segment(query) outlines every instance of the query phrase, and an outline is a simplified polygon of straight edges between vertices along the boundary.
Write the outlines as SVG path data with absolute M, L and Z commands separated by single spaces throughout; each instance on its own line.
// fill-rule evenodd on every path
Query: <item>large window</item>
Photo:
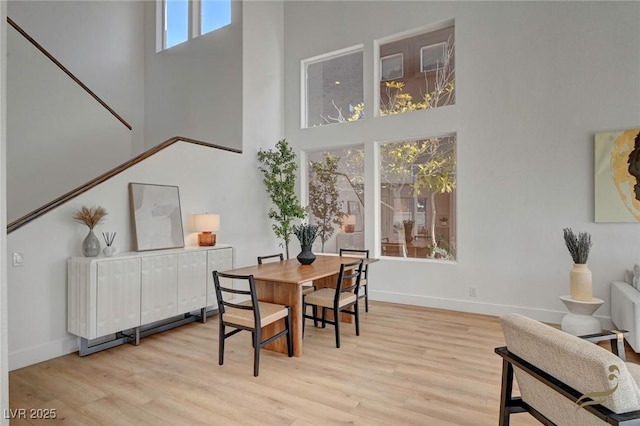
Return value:
M 359 46 L 302 61 L 302 77 L 305 84 L 302 103 L 304 107 L 302 124 L 302 128 L 359 120 L 363 115 L 363 47 Z
M 380 115 L 389 115 L 450 105 L 455 104 L 455 70 L 454 25 L 439 29 L 415 33 L 410 36 L 395 39 L 379 44 L 380 67 L 379 72 L 380 76 L 379 91 L 380 95 L 379 104 Z
M 162 0 L 160 4 L 162 13 L 160 17 L 162 25 L 158 27 L 162 29 L 162 44 L 158 50 L 167 49 L 199 36 L 221 28 L 231 23 L 231 0 Z
M 455 259 L 456 224 L 455 216 L 456 160 L 456 135 L 381 144 L 379 169 L 380 181 L 380 207 L 381 255 L 386 256 L 425 258 Z
M 301 127 L 305 128 L 360 120 L 368 113 L 367 121 L 354 127 L 370 130 L 368 122 L 384 132 L 373 133 L 393 142 L 379 143 L 376 150 L 377 158 L 367 179 L 376 189 L 373 195 L 380 210 L 368 215 L 370 227 L 378 227 L 379 232 L 368 233 L 376 238 L 375 247 L 365 247 L 364 182 L 364 147 L 309 151 L 304 187 L 308 195 L 309 221 L 319 225 L 321 232 L 313 248 L 319 252 L 336 253 L 341 248 L 368 248 L 376 255 L 401 258 L 456 260 L 457 225 L 456 220 L 456 135 L 454 129 L 444 130 L 450 134 L 420 138 L 413 137 L 432 134 L 420 121 L 420 113 L 400 118 L 380 117 L 455 105 L 455 28 L 453 19 L 447 21 L 398 34 L 374 41 L 375 66 L 370 76 L 363 75 L 363 45 L 325 54 L 301 61 Z M 371 92 L 375 105 L 365 111 L 363 80 L 372 81 Z
M 309 221 L 320 226 L 320 232 L 313 249 L 328 253 L 338 253 L 340 248 L 364 248 L 364 148 L 360 146 L 335 150 L 310 152 L 307 156 Z

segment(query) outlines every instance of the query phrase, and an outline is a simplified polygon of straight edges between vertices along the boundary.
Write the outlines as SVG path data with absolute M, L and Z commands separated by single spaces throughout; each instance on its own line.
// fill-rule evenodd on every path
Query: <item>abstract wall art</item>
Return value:
M 640 222 L 640 128 L 614 132 L 603 132 L 595 134 L 594 176 L 595 222 Z
M 140 251 L 185 247 L 178 187 L 174 186 L 133 183 L 129 183 L 129 191 L 135 250 Z

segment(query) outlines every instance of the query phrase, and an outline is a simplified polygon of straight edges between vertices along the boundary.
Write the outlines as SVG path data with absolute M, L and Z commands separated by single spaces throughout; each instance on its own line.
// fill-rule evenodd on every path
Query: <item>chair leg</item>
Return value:
M 314 318 L 314 327 L 318 328 L 318 319 L 317 321 L 318 314 L 317 309 L 317 305 L 312 305 L 312 314 Z
M 224 359 L 224 355 L 225 333 L 225 327 L 221 320 L 219 328 L 219 365 L 223 365 Z
M 500 403 L 500 409 L 499 426 L 509 426 L 510 422 L 510 415 L 511 413 L 508 406 L 510 404 L 512 396 L 513 378 L 514 373 L 512 365 L 507 361 L 503 359 L 501 392 Z
M 291 307 L 288 307 L 288 314 L 286 318 L 287 339 L 287 343 L 288 357 L 292 357 L 293 355 L 293 350 L 292 329 L 292 320 Z M 304 334 L 304 330 L 303 328 L 303 332 Z
M 364 286 L 365 294 L 365 312 L 369 312 L 368 303 L 368 285 L 366 285 Z
M 354 308 L 355 314 L 354 312 L 355 320 L 355 326 L 356 336 L 359 336 L 360 334 L 359 321 L 359 309 L 358 302 L 356 299 L 356 302 L 354 306 Z M 366 306 L 366 301 L 365 304 Z
M 336 307 L 333 312 L 334 312 L 334 326 L 335 330 L 336 348 L 340 348 L 340 309 Z
M 254 357 L 254 376 L 257 377 L 259 373 L 260 352 L 261 350 L 261 330 L 256 329 L 253 335 Z
M 322 309 L 322 327 L 323 329 L 326 328 L 326 313 L 327 309 L 328 308 L 324 307 Z

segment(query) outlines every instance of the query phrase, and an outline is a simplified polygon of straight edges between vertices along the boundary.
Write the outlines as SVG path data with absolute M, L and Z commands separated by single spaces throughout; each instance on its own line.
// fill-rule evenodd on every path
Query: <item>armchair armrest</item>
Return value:
M 509 415 L 526 411 L 545 424 L 553 424 L 544 422 L 550 421 L 541 413 L 520 398 L 512 396 L 514 367 L 517 367 L 555 391 L 559 394 L 575 403 L 583 397 L 582 393 L 512 353 L 505 346 L 496 348 L 494 352 L 503 358 L 500 414 L 499 425 L 509 425 Z M 584 409 L 605 423 L 616 425 L 640 425 L 640 410 L 617 414 L 600 404 L 584 405 L 579 409 Z M 589 398 L 585 398 L 581 401 L 593 401 Z
M 583 339 L 589 341 L 593 343 L 597 343 L 602 341 L 609 340 L 610 342 L 612 354 L 613 353 L 618 356 L 621 360 L 626 361 L 626 358 L 624 344 L 624 336 L 629 332 L 625 330 L 603 330 L 602 332 L 593 334 L 580 336 Z

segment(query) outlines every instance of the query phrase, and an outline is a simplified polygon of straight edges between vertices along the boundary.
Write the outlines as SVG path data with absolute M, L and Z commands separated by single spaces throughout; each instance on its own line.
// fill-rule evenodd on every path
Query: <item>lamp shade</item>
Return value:
M 354 232 L 355 228 L 356 220 L 356 216 L 354 215 L 349 215 L 344 219 L 343 224 L 345 233 L 350 233 Z
M 210 232 L 219 230 L 220 224 L 220 216 L 217 214 L 195 214 L 194 217 L 194 227 L 196 232 Z

